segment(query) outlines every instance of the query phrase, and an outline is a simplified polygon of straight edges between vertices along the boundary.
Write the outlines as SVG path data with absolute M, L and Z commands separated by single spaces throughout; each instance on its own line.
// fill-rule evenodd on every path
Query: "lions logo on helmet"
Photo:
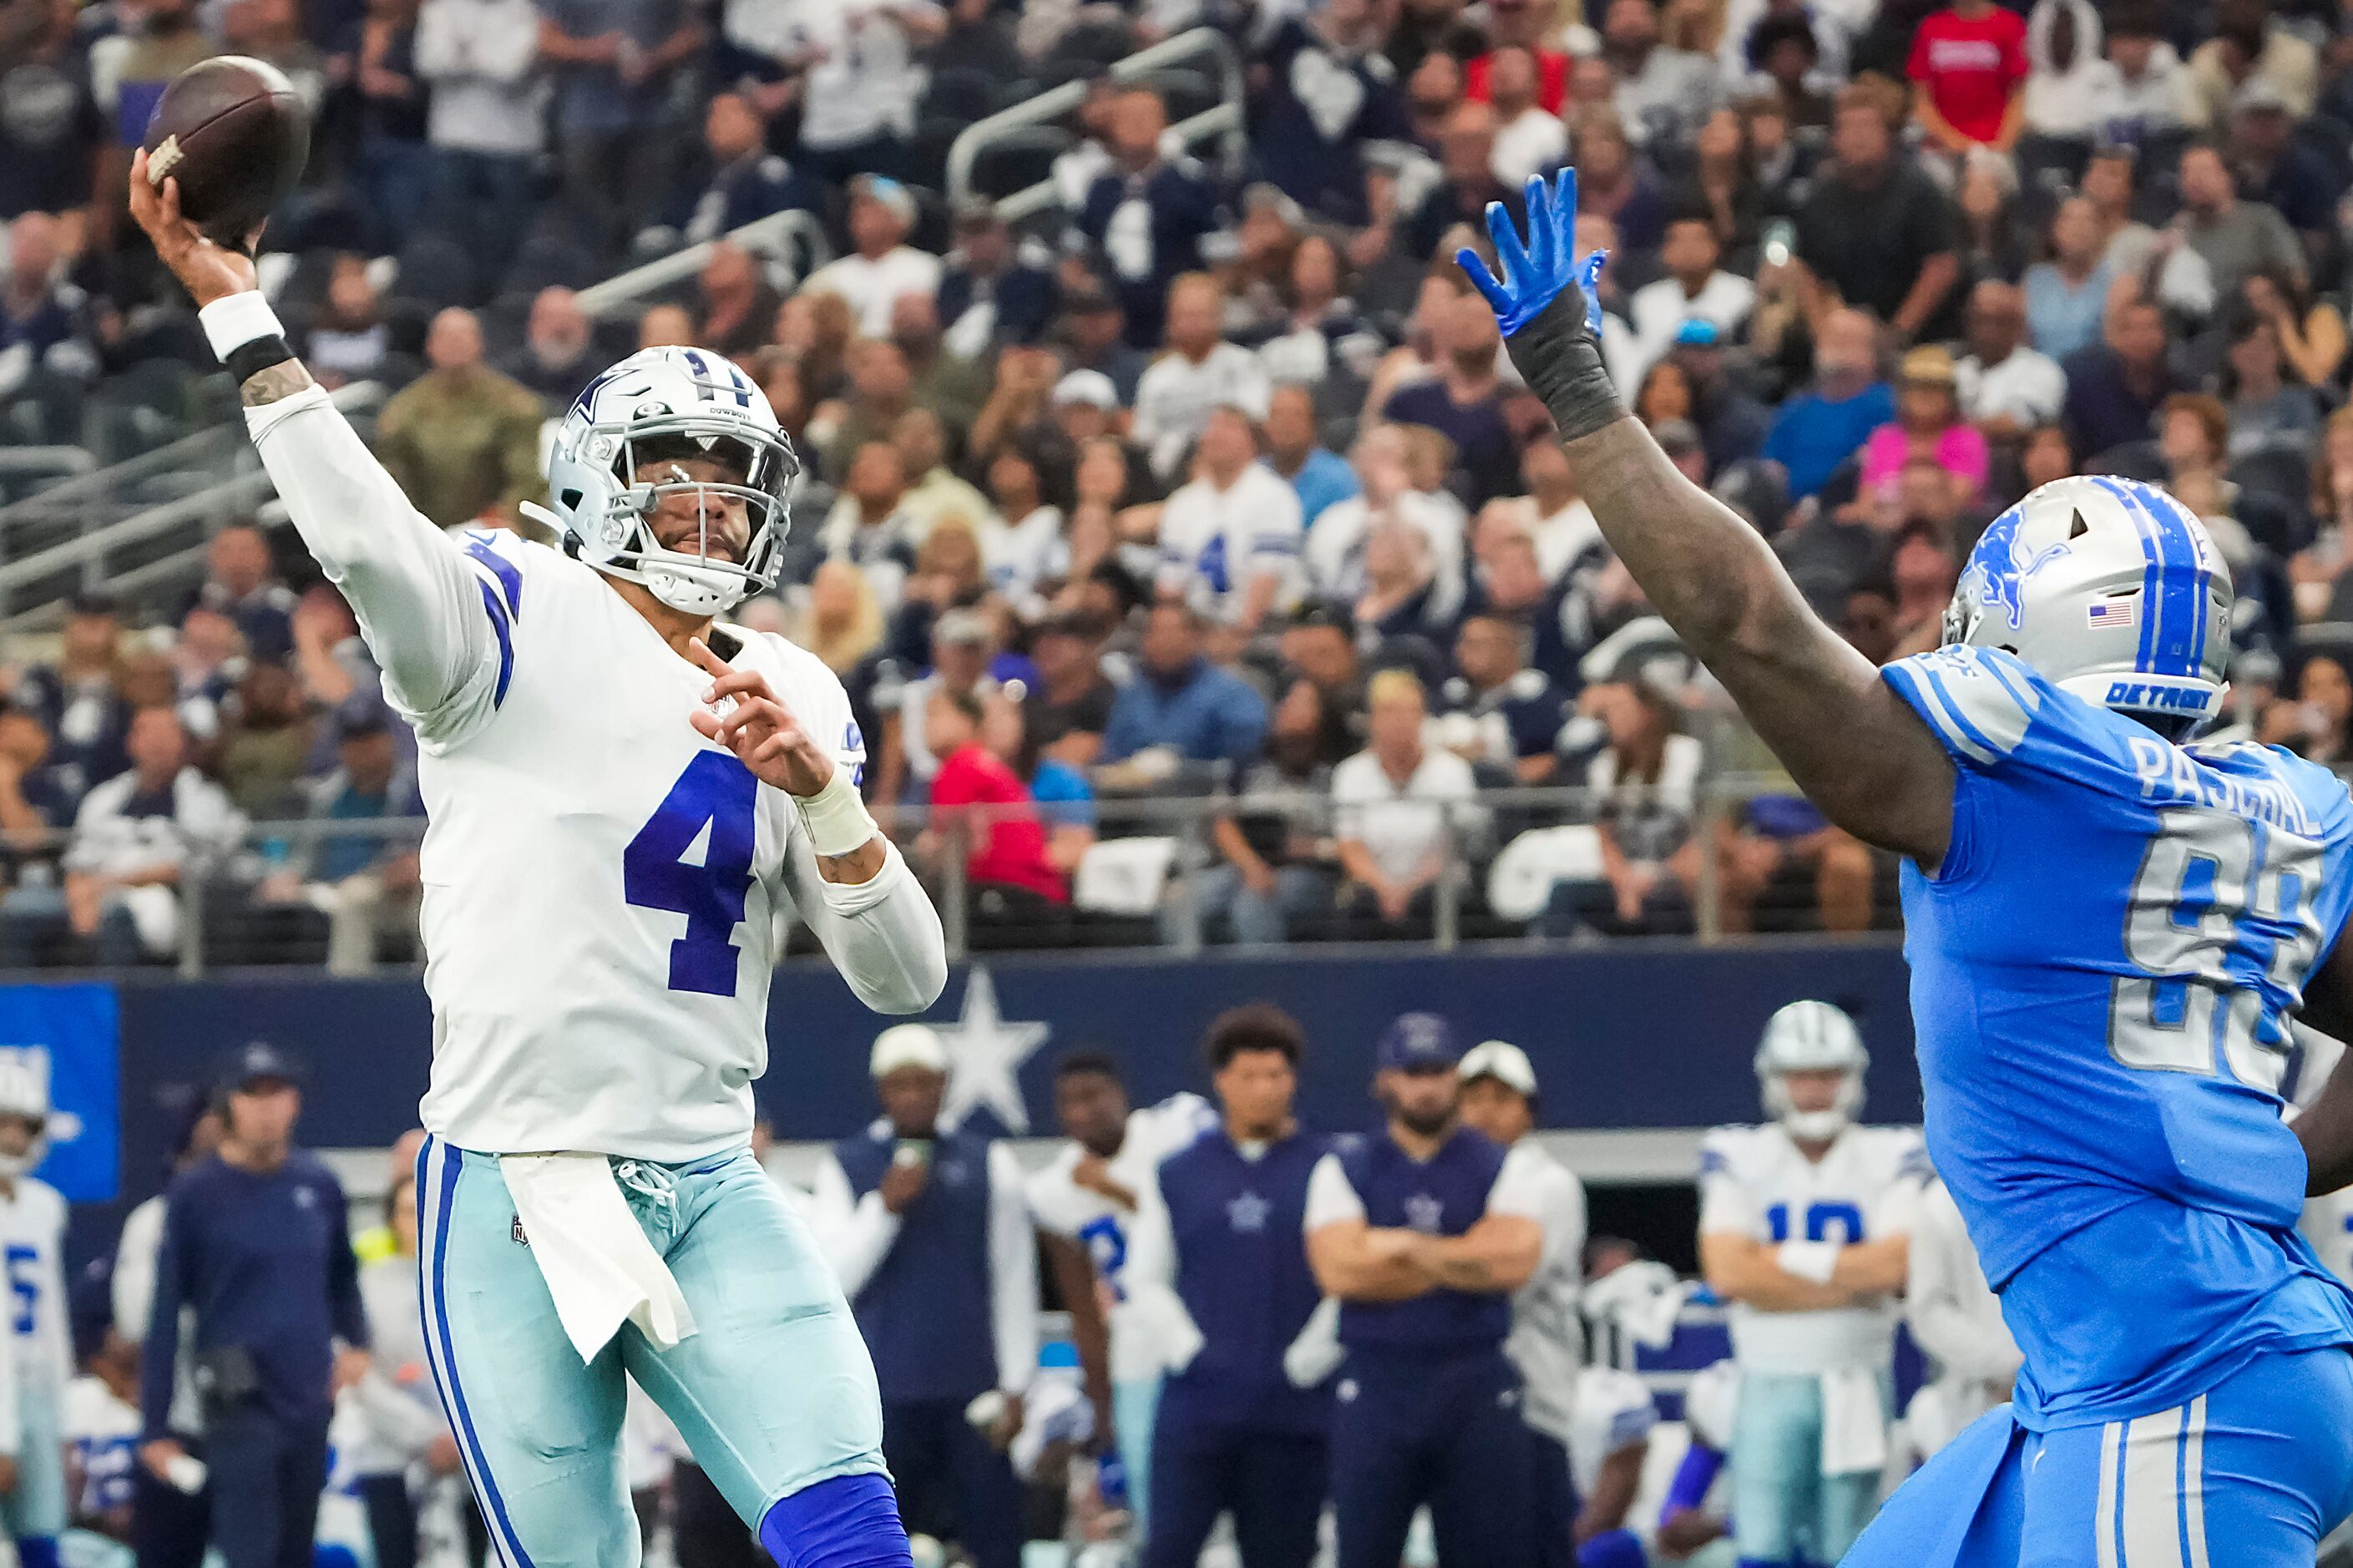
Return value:
M 664 347 L 641 351 L 595 377 L 568 412 L 554 441 L 548 469 L 554 522 L 568 552 L 608 575 L 642 584 L 664 605 L 692 615 L 718 615 L 751 594 L 774 586 L 789 523 L 787 493 L 800 463 L 760 389 L 725 356 L 698 348 Z M 664 548 L 653 534 L 651 519 L 664 497 L 691 493 L 704 509 L 717 497 L 742 500 L 752 524 L 738 561 L 721 553 Z M 716 459 L 732 470 L 732 479 L 690 478 L 680 465 L 694 458 Z
M 2218 714 L 2226 693 L 2232 587 L 2228 572 L 2198 516 L 2155 485 L 2105 476 L 2063 479 L 2041 487 L 1990 524 L 1970 556 L 1945 618 L 1943 643 L 2003 648 L 2063 689 L 2100 706 L 2126 712 L 2172 738 L 2181 740 Z
M 1809 1142 L 1829 1142 L 1848 1127 L 1862 1103 L 1868 1054 L 1850 1016 L 1826 1001 L 1804 1000 L 1788 1004 L 1775 1013 L 1766 1027 L 1754 1062 L 1767 1114 L 1796 1138 Z M 1785 1079 L 1788 1073 L 1839 1070 L 1843 1076 L 1832 1105 L 1819 1110 L 1799 1110 L 1794 1104 Z

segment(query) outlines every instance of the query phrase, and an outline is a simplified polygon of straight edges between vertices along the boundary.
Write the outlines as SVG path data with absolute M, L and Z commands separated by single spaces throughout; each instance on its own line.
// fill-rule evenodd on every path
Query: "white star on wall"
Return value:
M 954 1023 L 933 1026 L 948 1050 L 950 1065 L 942 1120 L 947 1125 L 960 1124 L 971 1111 L 985 1106 L 995 1112 L 1007 1132 L 1027 1133 L 1029 1121 L 1018 1075 L 1021 1066 L 1050 1037 L 1050 1026 L 1043 1022 L 1008 1023 L 1000 1016 L 992 979 L 986 968 L 976 964 L 970 969 L 959 1016 Z

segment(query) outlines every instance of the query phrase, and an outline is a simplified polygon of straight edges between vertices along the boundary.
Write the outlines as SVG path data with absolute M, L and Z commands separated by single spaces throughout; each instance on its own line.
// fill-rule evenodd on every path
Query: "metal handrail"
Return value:
M 601 317 L 656 291 L 697 275 L 719 243 L 728 242 L 758 255 L 786 255 L 790 242 L 797 238 L 809 249 L 813 270 L 832 259 L 831 245 L 821 224 L 813 214 L 795 209 L 770 215 L 741 226 L 718 238 L 689 246 L 670 255 L 640 265 L 576 293 L 576 302 L 588 315 Z
M 1216 28 L 1202 26 L 1112 63 L 1106 73 L 1114 82 L 1124 82 L 1182 61 L 1206 56 L 1217 65 L 1224 102 L 1169 128 L 1187 147 L 1215 135 L 1226 138 L 1228 163 L 1238 165 L 1241 154 L 1243 80 L 1240 58 L 1229 38 Z M 972 174 L 980 152 L 1006 132 L 1052 121 L 1076 109 L 1085 100 L 1085 85 L 1071 81 L 976 121 L 959 134 L 950 147 L 946 163 L 947 195 L 952 205 L 972 195 Z M 1011 224 L 1055 204 L 1054 186 L 1049 179 L 997 200 L 996 216 Z
M 272 492 L 268 473 L 257 468 L 223 478 L 187 495 L 132 513 L 32 553 L 0 563 L 0 603 L 5 603 L 14 590 L 63 570 L 81 566 L 84 587 L 100 587 L 110 582 L 103 566 L 108 554 L 183 527 L 258 506 Z M 364 382 L 340 388 L 330 400 L 347 415 L 373 409 L 389 395 L 382 384 Z M 46 602 L 0 617 L 0 633 L 32 629 L 57 618 L 58 605 Z M 145 563 L 138 571 L 142 582 L 170 575 L 164 562 Z M 170 559 L 184 567 L 189 552 Z M 116 470 L 102 470 L 95 479 Z
M 1443 870 L 1432 891 L 1430 947 L 1448 952 L 1464 942 L 1465 896 L 1482 857 L 1472 853 L 1496 816 L 1518 815 L 1531 819 L 1530 826 L 1586 826 L 1599 820 L 1603 805 L 1651 789 L 1525 785 L 1480 791 L 1467 800 L 1437 804 L 1444 811 Z M 193 891 L 222 878 L 250 884 L 270 867 L 262 847 L 332 838 L 375 838 L 388 844 L 414 842 L 427 830 L 423 818 L 407 816 L 378 819 L 307 818 L 249 822 L 233 844 L 209 846 L 191 858 L 183 887 Z M 922 808 L 902 808 L 892 815 L 892 835 L 914 853 L 918 834 L 934 825 L 943 830 L 941 850 L 925 868 L 954 957 L 970 951 L 972 889 L 966 874 L 971 835 L 1000 820 L 1034 818 L 1035 804 L 960 807 L 937 823 Z M 1206 852 L 1210 823 L 1226 815 L 1333 808 L 1327 794 L 1298 792 L 1098 798 L 1092 802 L 1098 825 L 1165 831 Z M 1702 847 L 1699 883 L 1694 898 L 1698 941 L 1709 944 L 1725 940 L 1713 897 L 1718 830 L 1735 808 L 1761 795 L 1793 793 L 1787 779 L 1768 774 L 1725 774 L 1703 781 L 1692 790 L 1691 835 Z M 1168 891 L 1176 919 L 1172 949 L 1180 953 L 1198 952 L 1203 942 L 1188 879 L 1201 862 L 1180 851 Z M 180 972 L 192 976 L 203 972 L 202 898 L 186 900 Z M 64 850 L 71 836 L 63 830 L 41 839 L 13 838 L 8 847 L 35 856 Z

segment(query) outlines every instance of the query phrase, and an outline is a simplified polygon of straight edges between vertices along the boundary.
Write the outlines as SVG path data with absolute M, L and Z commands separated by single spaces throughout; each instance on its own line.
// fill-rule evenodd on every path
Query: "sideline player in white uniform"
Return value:
M 69 1522 L 62 1426 L 63 1394 L 73 1368 L 61 1261 L 68 1205 L 57 1190 L 28 1173 L 41 1162 L 49 1108 L 46 1062 L 21 1050 L 0 1051 L 0 1256 L 5 1256 L 12 1351 L 0 1375 L 0 1449 L 13 1473 L 0 1507 L 23 1568 L 58 1568 L 58 1539 Z
M 1539 1568 L 1563 1568 L 1573 1560 L 1572 1536 L 1583 1488 L 1572 1479 L 1570 1443 L 1585 1342 L 1578 1304 L 1587 1228 L 1587 1196 L 1579 1180 L 1527 1136 L 1535 1125 L 1539 1089 L 1532 1063 L 1520 1047 L 1491 1039 L 1467 1052 L 1456 1070 L 1461 1084 L 1461 1121 L 1508 1149 L 1530 1157 L 1542 1198 L 1543 1250 L 1534 1275 L 1512 1298 L 1512 1325 L 1503 1349 L 1523 1378 L 1522 1412 L 1536 1452 L 1531 1522 Z
M 1940 1178 L 1930 1180 L 1923 1189 L 1910 1240 L 1905 1314 L 1915 1342 L 1935 1363 L 1936 1377 L 1916 1392 L 1905 1411 L 1905 1434 L 1917 1459 L 1924 1462 L 1985 1413 L 2010 1399 L 2024 1357 L 2006 1324 L 1955 1201 Z
M 1101 1354 L 1110 1395 L 1109 1426 L 1122 1464 L 1139 1541 L 1148 1526 L 1150 1447 L 1159 1390 L 1172 1342 L 1166 1324 L 1154 1317 L 1152 1299 L 1132 1295 L 1125 1279 L 1135 1217 L 1144 1192 L 1155 1186 L 1160 1163 L 1217 1121 L 1217 1113 L 1200 1096 L 1186 1091 L 1153 1106 L 1132 1110 L 1115 1062 L 1100 1053 L 1080 1052 L 1058 1063 L 1054 1081 L 1055 1113 L 1069 1140 L 1047 1164 L 1026 1178 L 1025 1192 L 1033 1223 L 1050 1240 L 1048 1253 L 1076 1320 L 1098 1321 L 1107 1342 Z M 1082 1361 L 1095 1359 L 1097 1348 L 1081 1332 Z M 1081 1307 L 1106 1297 L 1107 1311 L 1094 1315 Z
M 1757 1564 L 1838 1562 L 1873 1514 L 1886 1457 L 1887 1384 L 1914 1208 L 1928 1166 L 1917 1132 L 1853 1126 L 1868 1057 L 1851 1018 L 1829 1003 L 1802 1000 L 1781 1008 L 1768 1023 L 1755 1060 L 1770 1123 L 1713 1131 L 1702 1145 L 1700 1256 L 1707 1285 L 1728 1304 L 1735 1357 L 1743 1375 L 1730 1458 L 1740 1557 Z
M 417 513 L 289 350 L 246 255 L 214 245 L 178 215 L 176 181 L 151 184 L 142 158 L 131 175 L 131 206 L 240 387 L 251 437 L 305 543 L 352 604 L 395 705 L 417 731 L 428 829 L 422 847 L 423 922 L 436 1040 L 418 1180 L 427 1345 L 469 1475 L 507 1568 L 632 1568 L 640 1552 L 619 1458 L 627 1372 L 675 1419 L 708 1474 L 778 1561 L 838 1567 L 909 1563 L 883 1462 L 873 1369 L 818 1243 L 749 1155 L 753 1080 L 764 1070 L 774 910 L 789 899 L 867 1005 L 899 1014 L 928 1007 L 945 982 L 944 943 L 930 901 L 859 801 L 863 747 L 840 683 L 808 652 L 713 618 L 775 579 L 797 460 L 759 390 L 724 358 L 691 349 L 646 350 L 596 377 L 563 422 L 549 465 L 557 551 L 501 532 L 443 533 Z

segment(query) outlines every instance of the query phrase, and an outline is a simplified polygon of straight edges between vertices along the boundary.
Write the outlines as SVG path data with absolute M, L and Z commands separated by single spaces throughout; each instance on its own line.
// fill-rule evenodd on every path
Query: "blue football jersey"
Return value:
M 1929 1151 L 1963 1215 L 2025 1359 L 2016 1403 L 2031 1427 L 2113 1420 L 2186 1402 L 2257 1352 L 2353 1342 L 2353 1301 L 2296 1233 L 2307 1164 L 2281 1112 L 2293 1018 L 2308 973 L 2334 942 L 2352 904 L 2353 801 L 2335 776 L 2283 751 L 2244 743 L 2174 746 L 2137 721 L 2064 692 L 2007 653 L 1963 646 L 1897 661 L 1884 674 L 1956 762 L 1952 842 L 1935 878 L 1905 866 L 1903 896 Z

